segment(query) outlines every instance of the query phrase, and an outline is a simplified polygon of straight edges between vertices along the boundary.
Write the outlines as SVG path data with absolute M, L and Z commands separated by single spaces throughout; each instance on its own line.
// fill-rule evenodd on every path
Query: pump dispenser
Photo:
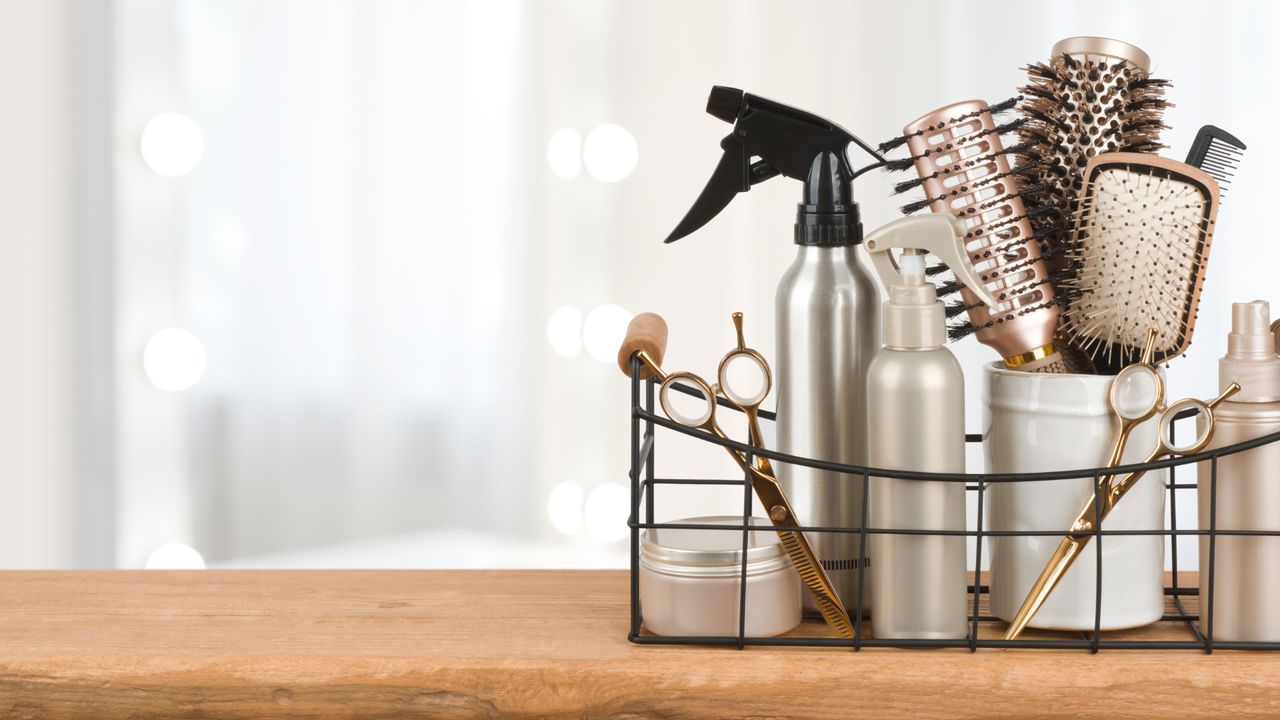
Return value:
M 706 112 L 734 126 L 732 132 L 721 141 L 722 156 L 703 192 L 665 242 L 671 242 L 698 230 L 742 192 L 777 175 L 805 181 L 794 223 L 795 260 L 782 276 L 776 292 L 776 348 L 777 446 L 780 451 L 811 458 L 854 465 L 866 464 L 865 379 L 872 355 L 879 346 L 878 293 L 872 278 L 856 251 L 864 236 L 858 206 L 854 199 L 853 181 L 864 172 L 883 165 L 885 158 L 852 133 L 817 115 L 735 89 L 713 87 Z M 774 468 L 801 524 L 812 526 L 859 528 L 863 517 L 861 478 L 779 462 Z M 822 532 L 806 536 L 841 598 L 850 607 L 859 595 L 860 540 L 857 533 Z M 846 152 L 852 143 L 875 159 L 869 166 L 854 170 Z M 811 598 L 805 596 L 806 610 L 815 611 Z
M 944 345 L 947 339 L 945 307 L 925 273 L 925 252 L 935 255 L 988 307 L 998 304 L 970 263 L 964 247 L 965 224 L 945 214 L 905 218 L 872 232 L 864 243 L 890 298 L 883 305 L 884 347 L 876 353 L 867 374 L 868 465 L 874 468 L 960 474 L 965 472 L 964 377 L 958 361 Z M 880 639 L 961 639 L 967 636 L 966 589 L 966 540 L 965 536 L 876 534 L 870 534 L 870 581 L 873 634 Z M 872 477 L 869 492 L 869 525 L 878 529 L 964 531 L 966 519 L 964 483 Z M 903 250 L 896 261 L 891 250 Z
M 1280 537 L 1226 534 L 1215 538 L 1212 565 L 1209 558 L 1209 537 L 1200 536 L 1200 607 L 1205 614 L 1211 606 L 1213 635 L 1216 640 L 1271 642 L 1280 641 L 1280 616 L 1276 612 L 1275 599 L 1280 593 Z M 1280 322 L 1270 326 L 1269 303 L 1260 300 L 1232 305 L 1232 327 L 1227 339 L 1227 353 L 1219 360 L 1219 379 L 1221 389 L 1236 381 L 1242 390 L 1214 410 L 1215 433 L 1206 451 L 1280 432 L 1280 356 L 1276 355 Z M 1220 456 L 1217 461 L 1216 497 L 1210 462 L 1198 464 L 1198 502 L 1200 529 L 1208 529 L 1213 506 L 1216 529 L 1230 531 L 1280 531 L 1280 487 L 1276 474 L 1280 464 L 1280 443 L 1270 443 L 1247 451 Z M 1210 566 L 1213 570 L 1213 602 L 1209 603 Z

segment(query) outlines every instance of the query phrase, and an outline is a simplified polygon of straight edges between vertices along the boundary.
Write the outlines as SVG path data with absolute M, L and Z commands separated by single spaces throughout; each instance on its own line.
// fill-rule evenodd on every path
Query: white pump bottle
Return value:
M 987 305 L 994 308 L 998 304 L 969 261 L 964 245 L 965 224 L 945 214 L 901 219 L 869 234 L 864 244 L 890 297 L 883 305 L 882 347 L 872 359 L 867 376 L 868 465 L 875 468 L 961 474 L 965 472 L 964 383 L 963 371 L 953 354 L 943 346 L 947 340 L 945 308 L 925 274 L 925 251 L 936 256 Z M 871 534 L 869 541 L 872 624 L 876 638 L 964 639 L 967 635 L 965 536 Z M 869 492 L 869 526 L 874 529 L 965 530 L 965 483 L 872 477 Z M 890 251 L 896 247 L 904 252 L 896 262 Z

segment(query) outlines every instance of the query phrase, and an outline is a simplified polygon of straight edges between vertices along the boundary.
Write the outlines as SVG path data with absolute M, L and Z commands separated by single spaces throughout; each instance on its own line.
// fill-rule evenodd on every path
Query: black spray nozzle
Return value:
M 829 151 L 824 151 L 814 158 L 804 184 L 803 200 L 798 206 L 795 227 L 795 244 L 811 246 L 842 246 L 859 244 L 862 240 L 862 229 L 859 208 L 853 197 L 852 179 L 845 175 L 843 157 Z
M 733 131 L 721 141 L 722 156 L 712 176 L 696 202 L 665 242 L 672 242 L 697 230 L 722 211 L 737 194 L 749 190 L 751 186 L 780 174 L 807 182 L 813 170 L 831 180 L 827 190 L 844 199 L 838 205 L 853 204 L 850 183 L 860 174 L 883 163 L 884 157 L 844 128 L 817 115 L 733 88 L 714 86 L 708 99 L 707 113 L 734 125 Z M 846 149 L 853 142 L 877 160 L 873 165 L 854 171 L 849 165 Z M 825 170 L 816 170 L 820 163 Z M 838 214 L 846 210 L 832 210 Z
M 709 96 L 706 112 L 727 123 L 735 123 L 746 95 L 742 90 L 721 86 L 714 86 Z

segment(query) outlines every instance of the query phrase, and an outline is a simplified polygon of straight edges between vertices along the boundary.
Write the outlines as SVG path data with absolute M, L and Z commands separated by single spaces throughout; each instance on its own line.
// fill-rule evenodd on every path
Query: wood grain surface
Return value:
M 1207 656 L 1197 652 L 982 650 L 878 650 L 669 647 L 640 646 L 628 642 L 627 575 L 617 571 L 16 571 L 0 572 L 0 718 L 215 718 L 732 717 L 995 718 L 1280 717 L 1280 654 L 1219 651 Z

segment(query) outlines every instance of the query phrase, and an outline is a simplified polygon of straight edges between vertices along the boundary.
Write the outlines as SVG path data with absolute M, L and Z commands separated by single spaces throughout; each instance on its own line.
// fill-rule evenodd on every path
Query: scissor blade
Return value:
M 838 638 L 853 639 L 854 635 L 852 622 L 829 577 L 802 532 L 787 530 L 776 530 L 783 546 L 803 583 L 812 595 L 816 605 L 830 629 Z M 782 527 L 800 525 L 776 478 L 752 468 L 751 473 L 753 488 L 774 525 Z
M 840 601 L 825 572 L 804 536 L 801 532 L 777 530 L 783 546 L 802 581 L 813 596 L 815 604 L 831 631 L 838 637 L 846 639 L 854 639 L 854 632 L 852 623 L 847 612 Z
M 1086 545 L 1090 536 L 1078 536 L 1068 535 L 1062 539 L 1050 560 L 1033 585 L 1028 595 L 1016 613 L 1005 636 L 1005 640 L 1014 640 L 1026 627 Z

